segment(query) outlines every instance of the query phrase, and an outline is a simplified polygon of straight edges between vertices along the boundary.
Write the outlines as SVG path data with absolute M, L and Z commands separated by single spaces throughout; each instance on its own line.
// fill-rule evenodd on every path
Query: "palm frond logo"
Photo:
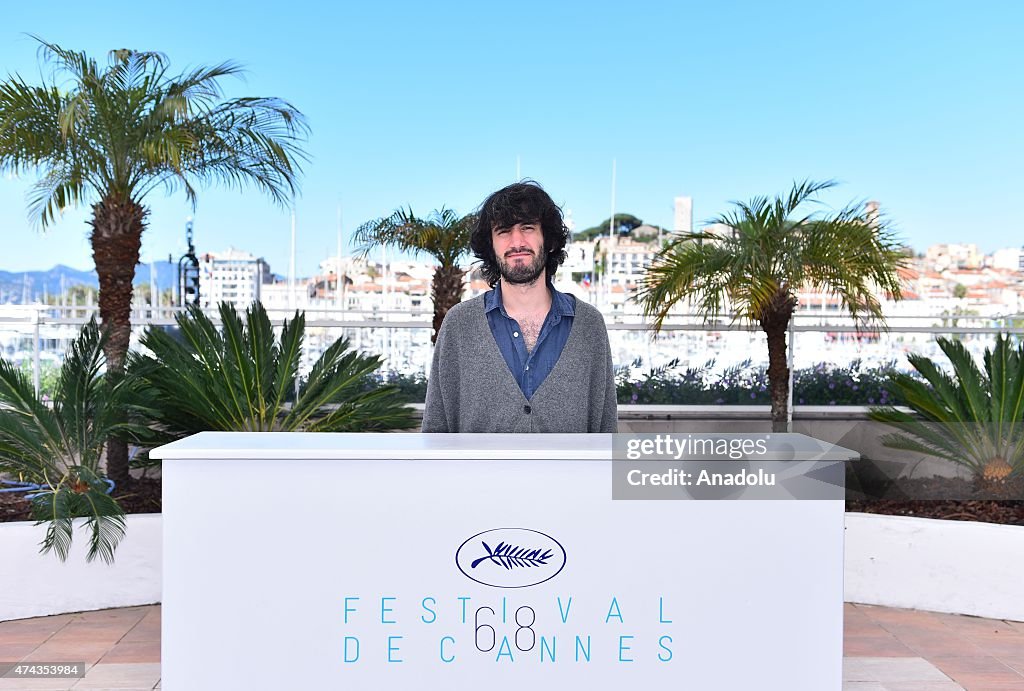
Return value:
M 522 547 L 501 542 L 493 550 L 485 541 L 480 542 L 487 554 L 472 561 L 470 568 L 474 569 L 484 561 L 490 561 L 509 570 L 515 568 L 545 566 L 552 555 L 551 549 Z
M 565 547 L 557 540 L 548 534 L 528 528 L 508 527 L 486 530 L 477 533 L 464 540 L 455 552 L 455 564 L 461 573 L 469 579 L 483 585 L 500 588 L 520 588 L 534 586 L 554 578 L 565 568 L 567 559 Z

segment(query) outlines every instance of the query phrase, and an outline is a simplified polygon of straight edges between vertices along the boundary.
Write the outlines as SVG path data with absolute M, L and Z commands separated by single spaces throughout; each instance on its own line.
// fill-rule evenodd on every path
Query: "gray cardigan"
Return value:
M 609 342 L 603 317 L 594 307 L 578 300 L 570 334 L 557 363 L 530 400 L 526 399 L 504 360 L 491 332 L 484 310 L 484 297 L 478 296 L 453 307 L 445 317 L 436 342 L 427 390 L 423 422 L 423 432 L 538 432 L 561 433 L 584 432 L 615 432 L 617 428 L 616 393 Z

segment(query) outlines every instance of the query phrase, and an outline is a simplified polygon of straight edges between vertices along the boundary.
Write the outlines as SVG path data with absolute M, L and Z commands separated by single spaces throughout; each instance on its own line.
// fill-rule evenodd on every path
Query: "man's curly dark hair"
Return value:
M 569 231 L 564 223 L 561 210 L 537 182 L 530 180 L 524 180 L 501 189 L 489 196 L 481 206 L 471 238 L 470 246 L 476 258 L 480 261 L 483 278 L 493 287 L 500 278 L 500 271 L 492 242 L 492 228 L 510 227 L 518 223 L 539 222 L 542 228 L 546 258 L 545 267 L 549 280 L 567 257 L 565 248 L 569 240 Z

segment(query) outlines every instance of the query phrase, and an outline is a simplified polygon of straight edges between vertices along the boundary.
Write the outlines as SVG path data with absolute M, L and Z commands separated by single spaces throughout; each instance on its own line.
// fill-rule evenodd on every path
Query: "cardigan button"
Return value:
M 524 405 L 524 406 L 523 410 L 525 414 L 529 414 L 533 411 L 530 405 Z

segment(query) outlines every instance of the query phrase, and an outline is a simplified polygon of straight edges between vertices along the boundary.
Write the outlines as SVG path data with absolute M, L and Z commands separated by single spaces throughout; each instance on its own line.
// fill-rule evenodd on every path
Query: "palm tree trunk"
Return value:
M 449 309 L 461 301 L 464 285 L 463 281 L 464 273 L 458 266 L 448 266 L 440 265 L 435 271 L 432 281 L 432 298 L 434 306 L 432 344 L 435 343 L 444 318 Z
M 779 289 L 771 303 L 761 314 L 758 321 L 767 338 L 769 361 L 768 372 L 772 427 L 772 433 L 784 433 L 789 431 L 788 424 L 789 388 L 790 372 L 787 362 L 787 344 L 786 339 L 789 323 L 798 300 L 784 289 Z
M 106 359 L 107 376 L 118 378 L 123 376 L 131 331 L 132 284 L 140 255 L 141 237 L 147 211 L 132 199 L 124 200 L 112 195 L 108 195 L 92 207 L 93 217 L 90 223 L 93 229 L 90 238 L 100 287 L 98 300 L 101 320 L 107 338 L 104 348 Z M 106 442 L 107 476 L 122 488 L 129 482 L 128 454 L 127 443 L 111 438 Z

